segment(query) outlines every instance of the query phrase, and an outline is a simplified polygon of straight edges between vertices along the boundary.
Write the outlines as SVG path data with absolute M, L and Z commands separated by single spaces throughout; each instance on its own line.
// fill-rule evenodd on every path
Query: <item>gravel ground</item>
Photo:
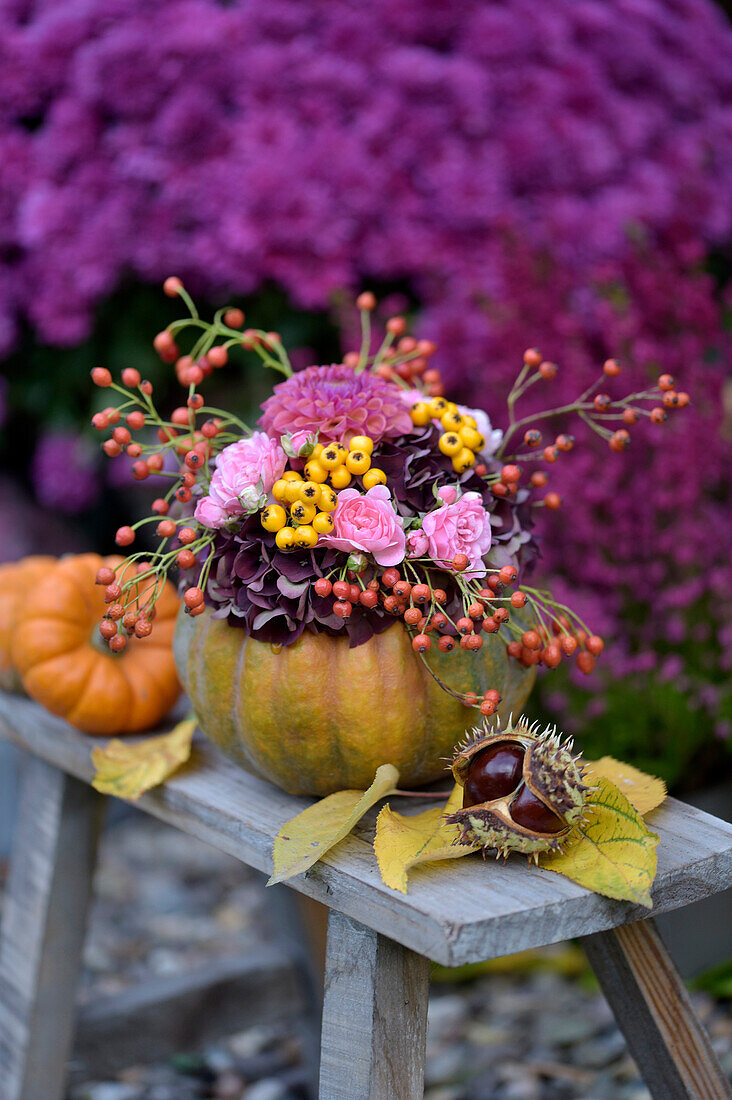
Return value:
M 643 1100 L 648 1097 L 605 1002 L 593 986 L 579 950 L 563 945 L 508 964 L 501 960 L 488 972 L 436 972 L 429 1007 L 425 1100 Z M 278 931 L 269 916 L 262 878 L 226 856 L 149 819 L 134 814 L 108 830 L 104 840 L 81 986 L 82 1000 L 116 992 L 151 975 L 175 974 L 217 957 L 253 950 L 251 945 L 271 943 Z M 77 1064 L 66 1100 L 306 1100 L 310 1099 L 306 1028 L 291 1026 L 256 1026 L 198 1051 L 186 1051 L 168 1062 L 129 1067 L 109 1080 L 93 1080 Z M 729 1004 L 695 993 L 695 1007 L 705 1021 L 726 1072 L 732 1077 L 732 1014 Z

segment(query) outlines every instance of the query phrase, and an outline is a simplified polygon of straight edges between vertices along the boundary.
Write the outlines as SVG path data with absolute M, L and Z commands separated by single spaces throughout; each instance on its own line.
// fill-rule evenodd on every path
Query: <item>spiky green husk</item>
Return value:
M 524 829 L 514 822 L 510 828 L 504 819 L 483 807 L 476 807 L 457 811 L 446 818 L 446 822 L 457 824 L 461 831 L 457 843 L 472 846 L 479 846 L 486 850 L 495 850 L 497 858 L 505 858 L 513 851 L 532 857 L 546 851 L 559 849 L 570 829 L 558 834 L 540 834 Z

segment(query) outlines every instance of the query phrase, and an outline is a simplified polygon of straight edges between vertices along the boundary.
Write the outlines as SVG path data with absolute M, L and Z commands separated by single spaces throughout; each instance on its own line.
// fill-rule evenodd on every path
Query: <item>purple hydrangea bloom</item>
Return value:
M 31 477 L 37 499 L 44 507 L 66 514 L 72 515 L 85 510 L 94 504 L 98 498 L 100 490 L 96 459 L 92 448 L 75 434 L 59 431 L 53 431 L 43 435 L 38 444 L 31 463 Z

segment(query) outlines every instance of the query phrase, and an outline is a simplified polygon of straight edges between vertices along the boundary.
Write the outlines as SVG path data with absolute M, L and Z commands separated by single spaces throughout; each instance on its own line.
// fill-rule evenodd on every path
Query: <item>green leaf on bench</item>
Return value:
M 91 785 L 101 793 L 128 800 L 136 800 L 147 790 L 162 783 L 190 758 L 193 735 L 198 724 L 196 716 L 192 716 L 180 722 L 169 733 L 133 741 L 117 739 L 110 740 L 106 746 L 94 748 L 91 755 L 96 772 Z
M 415 815 L 404 815 L 394 811 L 387 805 L 380 811 L 377 821 L 374 846 L 383 882 L 391 888 L 407 894 L 408 871 L 417 864 L 455 858 L 477 851 L 476 847 L 454 844 L 458 834 L 457 826 L 445 823 L 444 816 L 462 805 L 463 788 L 456 784 L 446 805 L 442 803 Z
M 622 792 L 610 780 L 597 776 L 598 790 L 590 797 L 591 818 L 581 831 L 577 831 L 564 853 L 540 855 L 538 863 L 541 867 L 564 875 L 585 888 L 615 899 L 632 901 L 652 908 L 650 890 L 656 873 L 658 836 L 648 829 L 639 813 Z
M 330 795 L 312 805 L 282 826 L 274 840 L 273 853 L 273 873 L 268 882 L 268 886 L 286 880 L 306 871 L 337 843 L 347 836 L 369 808 L 382 798 L 395 792 L 399 777 L 399 771 L 391 764 L 384 764 L 378 768 L 373 782 L 367 791 L 341 791 Z

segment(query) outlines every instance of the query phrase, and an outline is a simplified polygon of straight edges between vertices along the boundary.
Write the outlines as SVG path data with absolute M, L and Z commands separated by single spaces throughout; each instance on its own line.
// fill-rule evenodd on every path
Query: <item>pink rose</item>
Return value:
M 332 533 L 320 536 L 320 543 L 348 552 L 359 550 L 371 554 L 378 564 L 385 567 L 399 564 L 405 557 L 405 537 L 402 527 L 402 520 L 394 509 L 388 489 L 383 485 L 376 485 L 363 494 L 351 488 L 339 492 L 338 504 L 333 514 L 334 527 Z
M 438 490 L 438 497 L 446 504 L 454 503 L 457 498 L 457 488 L 454 486 L 444 486 Z
M 217 529 L 223 526 L 229 521 L 230 517 L 224 509 L 214 500 L 209 496 L 205 496 L 197 502 L 194 514 L 194 518 L 205 527 L 212 529 Z
M 406 539 L 408 552 L 408 557 L 423 557 L 428 555 L 428 540 L 425 534 L 420 529 L 409 534 Z
M 468 577 L 483 576 L 488 571 L 482 559 L 491 546 L 490 518 L 483 506 L 481 498 L 477 492 L 468 492 L 454 502 L 445 505 L 425 515 L 422 526 L 427 537 L 430 557 L 436 562 L 448 565 L 457 554 L 465 554 L 469 560 L 469 566 L 464 575 Z
M 209 495 L 229 516 L 252 512 L 266 503 L 266 496 L 284 471 L 287 460 L 285 453 L 278 443 L 263 432 L 255 432 L 251 437 L 239 440 L 225 448 L 218 457 L 209 489 Z

